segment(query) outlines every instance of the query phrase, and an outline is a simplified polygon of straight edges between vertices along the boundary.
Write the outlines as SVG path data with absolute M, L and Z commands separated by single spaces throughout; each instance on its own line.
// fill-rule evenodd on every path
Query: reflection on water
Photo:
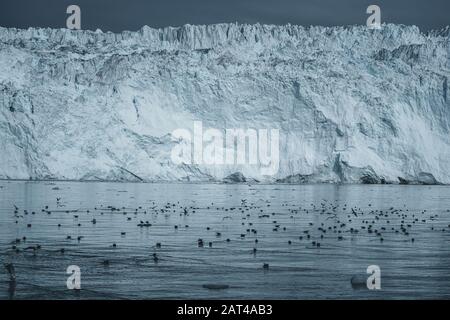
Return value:
M 3 265 L 0 274 L 0 299 L 84 299 L 199 298 L 237 299 L 382 298 L 450 298 L 450 186 L 350 185 L 269 185 L 157 184 L 0 181 L 0 263 L 14 265 L 16 281 L 11 281 L 11 275 Z M 381 291 L 354 290 L 349 280 L 354 276 L 367 278 L 366 270 L 369 265 L 378 265 L 381 269 Z M 81 268 L 81 291 L 68 290 L 66 268 L 75 264 Z

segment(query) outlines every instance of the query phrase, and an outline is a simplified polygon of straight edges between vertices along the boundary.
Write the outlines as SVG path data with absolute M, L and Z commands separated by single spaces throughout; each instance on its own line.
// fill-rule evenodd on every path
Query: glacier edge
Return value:
M 0 179 L 108 180 L 143 181 L 230 181 L 230 177 L 240 176 L 237 182 L 250 181 L 285 183 L 450 183 L 450 94 L 448 84 L 450 73 L 450 28 L 424 34 L 417 27 L 387 24 L 380 30 L 371 30 L 363 26 L 335 27 L 316 27 L 226 24 L 157 29 L 145 27 L 136 32 L 109 33 L 58 29 L 0 29 Z M 280 169 L 274 177 L 261 176 L 258 166 L 224 166 L 174 165 L 169 158 L 173 143 L 170 132 L 178 128 L 192 128 L 192 123 L 199 120 L 211 128 L 280 129 Z

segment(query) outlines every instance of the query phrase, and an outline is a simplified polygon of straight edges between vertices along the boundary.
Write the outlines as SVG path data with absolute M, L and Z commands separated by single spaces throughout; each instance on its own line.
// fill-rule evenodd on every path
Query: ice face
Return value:
M 364 26 L 338 27 L 315 27 L 226 24 L 158 29 L 144 27 L 137 32 L 109 33 L 55 29 L 0 29 L 0 178 L 32 179 L 66 179 L 152 181 L 219 181 L 239 171 L 248 181 L 288 182 L 399 183 L 450 183 L 450 101 L 448 80 L 450 76 L 450 41 L 448 29 L 423 34 L 415 26 L 383 25 L 382 30 L 371 30 Z M 256 165 L 217 165 L 176 164 L 171 161 L 171 152 L 177 143 L 170 135 L 176 129 L 190 129 L 195 121 L 202 121 L 204 128 L 271 129 L 279 129 L 279 167 L 275 175 L 266 176 Z

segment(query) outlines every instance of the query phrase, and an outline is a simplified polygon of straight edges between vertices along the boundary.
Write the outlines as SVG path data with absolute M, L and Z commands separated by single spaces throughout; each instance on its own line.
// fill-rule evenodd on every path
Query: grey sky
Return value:
M 82 29 L 89 29 L 94 30 L 98 28 L 107 31 L 137 30 L 146 24 L 153 27 L 176 26 L 188 23 L 193 24 L 207 24 L 225 22 L 231 22 L 276 24 L 323 25 L 327 26 L 336 25 L 364 24 L 367 18 L 366 9 L 369 4 L 378 4 L 381 8 L 383 22 L 410 24 L 415 24 L 425 31 L 431 29 L 439 29 L 450 24 L 450 0 L 288 0 L 129 0 L 0 0 L 0 26 L 24 28 L 33 27 L 47 27 L 60 28 L 65 27 L 67 5 L 76 4 L 81 7 L 82 15 Z

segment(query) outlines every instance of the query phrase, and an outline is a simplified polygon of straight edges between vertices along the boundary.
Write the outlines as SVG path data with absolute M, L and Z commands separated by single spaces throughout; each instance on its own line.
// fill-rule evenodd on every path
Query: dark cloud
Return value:
M 334 25 L 364 24 L 367 17 L 365 10 L 369 4 L 378 4 L 382 10 L 382 21 L 387 22 L 418 25 L 422 30 L 439 29 L 449 24 L 450 0 L 380 0 L 376 1 L 366 0 L 157 0 L 1 0 L 0 7 L 0 26 L 24 28 L 32 27 L 46 27 L 61 28 L 65 27 L 67 5 L 76 4 L 80 6 L 82 11 L 82 28 L 93 30 L 99 28 L 105 31 L 137 30 L 146 24 L 153 27 L 176 26 L 188 23 L 193 24 L 207 24 L 225 22 L 230 22 L 278 24 L 321 25 L 329 26 Z

